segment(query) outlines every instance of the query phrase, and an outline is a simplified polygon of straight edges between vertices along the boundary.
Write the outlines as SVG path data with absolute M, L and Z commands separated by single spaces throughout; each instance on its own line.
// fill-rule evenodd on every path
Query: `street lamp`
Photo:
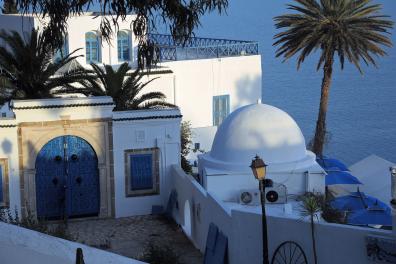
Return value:
M 393 208 L 396 209 L 396 166 L 392 166 L 391 168 L 390 166 L 391 180 L 391 200 L 390 202 Z
M 266 168 L 267 166 L 263 160 L 257 155 L 256 155 L 251 164 L 250 167 L 252 170 L 254 176 L 259 182 L 260 196 L 261 200 L 262 214 L 262 236 L 263 264 L 269 264 L 268 244 L 267 225 L 266 221 L 265 200 L 265 187 L 272 187 L 272 180 L 268 179 L 265 179 L 266 173 Z

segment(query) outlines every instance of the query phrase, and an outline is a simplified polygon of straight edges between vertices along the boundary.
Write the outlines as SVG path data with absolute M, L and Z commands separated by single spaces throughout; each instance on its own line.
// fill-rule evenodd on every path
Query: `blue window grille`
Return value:
M 100 54 L 100 49 L 99 38 L 96 33 L 92 32 L 88 32 L 85 34 L 86 46 L 86 62 L 89 63 L 97 63 L 101 61 Z
M 62 46 L 60 50 L 59 48 L 55 53 L 54 56 L 54 60 L 55 62 L 59 62 L 61 59 L 66 57 L 69 53 L 69 47 L 68 38 L 67 35 Z
M 3 186 L 3 168 L 1 164 L 0 167 L 0 203 L 1 205 L 4 201 Z
M 215 126 L 219 126 L 224 120 L 228 115 L 230 112 L 230 96 L 228 95 L 221 95 L 219 96 L 214 96 L 213 99 L 213 125 Z
M 138 190 L 153 189 L 153 153 L 148 154 L 134 154 L 130 155 L 130 178 L 130 190 Z
M 119 31 L 117 34 L 117 39 L 118 55 L 118 59 L 120 62 L 123 61 L 130 61 L 130 49 L 131 51 L 130 39 L 129 34 L 125 31 Z

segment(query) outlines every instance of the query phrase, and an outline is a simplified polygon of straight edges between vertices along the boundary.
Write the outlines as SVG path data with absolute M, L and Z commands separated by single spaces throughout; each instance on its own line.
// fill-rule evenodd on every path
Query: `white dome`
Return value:
M 285 112 L 273 106 L 262 104 L 253 104 L 238 109 L 232 113 L 226 118 L 218 129 L 208 158 L 214 162 L 232 164 L 234 166 L 246 166 L 251 163 L 252 158 L 257 154 L 268 164 L 281 164 L 298 162 L 307 159 L 312 160 L 312 155 L 307 152 L 304 138 L 300 129 L 294 120 Z

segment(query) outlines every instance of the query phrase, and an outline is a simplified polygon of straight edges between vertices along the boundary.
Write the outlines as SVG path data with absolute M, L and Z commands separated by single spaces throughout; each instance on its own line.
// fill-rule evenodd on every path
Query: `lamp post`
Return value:
M 262 214 L 262 238 L 263 264 L 269 264 L 268 244 L 267 225 L 266 221 L 265 200 L 265 187 L 271 187 L 273 182 L 269 179 L 265 179 L 266 173 L 266 168 L 267 166 L 263 160 L 257 155 L 256 155 L 251 164 L 250 167 L 252 170 L 254 176 L 259 182 L 260 196 L 261 200 Z
M 390 166 L 391 180 L 391 199 L 390 203 L 392 208 L 392 228 L 394 236 L 396 236 L 396 166 L 392 166 L 391 168 Z

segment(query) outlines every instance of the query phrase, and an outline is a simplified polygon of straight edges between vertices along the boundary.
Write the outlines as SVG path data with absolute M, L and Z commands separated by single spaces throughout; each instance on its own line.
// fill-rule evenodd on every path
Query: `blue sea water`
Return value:
M 396 163 L 396 47 L 386 49 L 389 56 L 377 59 L 378 68 L 370 67 L 363 67 L 364 75 L 360 74 L 353 66 L 347 65 L 342 72 L 339 67 L 335 70 L 330 95 L 329 108 L 327 118 L 327 128 L 331 135 L 331 139 L 325 150 L 327 155 L 339 158 L 349 165 L 371 154 L 375 154 Z M 272 45 L 274 35 L 277 31 L 274 26 L 273 17 L 287 12 L 285 3 L 291 3 L 291 0 L 229 0 L 229 7 L 226 15 L 210 14 L 203 17 L 201 21 L 201 27 L 196 31 L 196 35 L 210 37 L 249 40 L 255 40 L 259 42 L 262 58 L 263 82 L 263 102 L 276 106 L 288 112 L 300 126 L 307 141 L 311 139 L 314 132 L 319 104 L 322 72 L 316 72 L 316 58 L 311 58 L 303 64 L 301 69 L 297 72 L 295 59 L 282 64 L 282 59 L 275 58 L 275 49 Z M 374 2 L 383 3 L 383 13 L 391 16 L 392 20 L 396 21 L 396 0 L 378 0 Z M 396 46 L 396 30 L 392 30 L 392 40 Z

